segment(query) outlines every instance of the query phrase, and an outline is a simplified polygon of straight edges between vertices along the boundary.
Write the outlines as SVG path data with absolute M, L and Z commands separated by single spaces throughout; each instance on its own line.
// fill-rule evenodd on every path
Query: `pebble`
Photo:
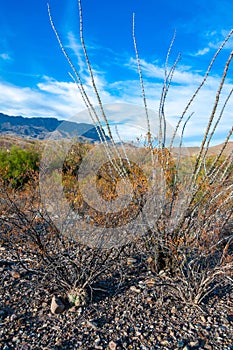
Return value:
M 114 341 L 110 341 L 108 345 L 109 349 L 112 350 L 116 350 L 117 346 L 117 345 Z
M 133 258 L 128 258 L 127 260 L 127 264 L 130 265 L 135 265 L 137 263 L 137 259 Z
M 171 313 L 174 314 L 178 313 L 177 312 L 177 310 L 175 306 L 174 305 L 171 309 Z
M 52 314 L 59 314 L 63 312 L 65 308 L 65 306 L 61 300 L 56 296 L 53 296 L 52 298 L 51 305 L 50 309 L 51 309 Z
M 207 321 L 205 317 L 205 315 L 204 317 L 202 314 L 200 318 L 203 323 L 206 323 Z
M 17 279 L 21 277 L 21 276 L 18 272 L 12 271 L 11 274 L 14 279 Z
M 137 293 L 141 293 L 141 289 L 134 287 L 136 286 L 131 286 L 130 289 L 131 291 Z
M 146 285 L 150 288 L 154 287 L 154 286 L 156 282 L 154 278 L 150 278 L 152 279 L 146 280 Z
M 199 340 L 195 340 L 197 341 L 190 341 L 189 344 L 191 347 L 198 347 L 199 345 Z
M 52 290 L 52 286 L 45 288 L 41 285 L 37 275 L 25 274 L 19 278 L 14 278 L 9 269 L 0 273 L 0 298 L 2 307 L 0 309 L 0 335 L 4 350 L 13 349 L 21 350 L 38 349 L 48 350 L 53 349 L 75 350 L 102 349 L 114 350 L 127 349 L 139 350 L 172 349 L 191 350 L 195 349 L 210 350 L 232 350 L 232 321 L 230 317 L 232 313 L 232 295 L 228 294 L 210 299 L 211 304 L 200 305 L 205 311 L 205 315 L 197 308 L 185 305 L 177 299 L 172 299 L 167 288 L 161 289 L 158 285 L 160 280 L 157 275 L 152 275 L 146 270 L 137 276 L 133 276 L 132 269 L 124 259 L 125 265 L 130 274 L 121 275 L 121 280 L 112 281 L 112 276 L 106 275 L 106 288 L 104 285 L 102 292 L 93 286 L 93 299 L 81 309 L 81 314 L 78 313 L 78 307 L 65 308 L 62 313 L 53 314 L 50 309 L 52 295 L 59 292 Z
M 97 338 L 93 341 L 98 345 L 101 341 L 101 339 L 98 335 Z
M 91 321 L 88 321 L 87 319 L 86 324 L 87 326 L 95 330 L 97 329 L 97 324 L 95 322 Z
M 13 321 L 17 319 L 19 317 L 14 313 L 13 313 L 10 318 L 11 321 Z
M 168 346 L 169 344 L 168 340 L 162 340 L 161 342 L 160 340 L 160 344 L 164 346 Z

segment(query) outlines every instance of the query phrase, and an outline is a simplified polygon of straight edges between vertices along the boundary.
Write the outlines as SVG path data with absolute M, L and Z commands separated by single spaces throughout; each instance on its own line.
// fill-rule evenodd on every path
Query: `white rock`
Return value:
M 131 291 L 137 293 L 141 293 L 141 289 L 134 287 L 136 286 L 131 286 L 130 289 Z
M 112 350 L 116 350 L 117 345 L 114 341 L 110 341 L 110 343 L 108 345 L 109 349 Z
M 61 300 L 56 296 L 53 296 L 51 303 L 51 312 L 54 314 L 59 314 L 63 312 L 65 308 L 65 306 Z

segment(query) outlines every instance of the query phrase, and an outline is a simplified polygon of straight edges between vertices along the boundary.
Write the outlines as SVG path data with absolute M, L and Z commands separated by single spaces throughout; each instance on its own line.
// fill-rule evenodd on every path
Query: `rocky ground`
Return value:
M 127 280 L 117 284 L 110 278 L 95 285 L 92 290 L 92 297 L 86 307 L 76 307 L 67 305 L 62 313 L 56 315 L 51 312 L 52 291 L 44 287 L 37 275 L 26 271 L 16 261 L 12 261 L 6 251 L 1 246 L 0 276 L 0 350 L 12 349 L 16 350 L 39 349 L 49 350 L 68 349 L 108 349 L 112 350 L 123 349 L 184 349 L 229 350 L 233 349 L 233 292 L 230 286 L 223 291 L 219 290 L 203 303 L 199 307 L 185 304 L 178 300 L 166 295 L 166 289 L 160 289 L 156 287 L 157 277 L 152 275 L 147 269 L 142 267 L 139 276 L 135 272 L 136 267 L 132 265 L 129 269 Z

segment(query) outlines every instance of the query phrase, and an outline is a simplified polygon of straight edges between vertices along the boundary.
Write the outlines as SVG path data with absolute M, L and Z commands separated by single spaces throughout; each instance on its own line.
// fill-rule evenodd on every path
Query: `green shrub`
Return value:
M 33 149 L 22 149 L 15 145 L 9 150 L 0 150 L 0 176 L 6 184 L 10 185 L 14 188 L 18 188 L 23 186 L 24 184 L 28 182 L 33 173 L 37 171 L 39 167 L 39 154 Z

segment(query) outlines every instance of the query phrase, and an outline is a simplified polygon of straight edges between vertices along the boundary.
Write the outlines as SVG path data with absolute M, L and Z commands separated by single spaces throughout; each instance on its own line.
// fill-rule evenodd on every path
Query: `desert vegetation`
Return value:
M 186 172 L 184 164 L 188 161 L 182 155 L 182 134 L 178 154 L 174 155 L 173 150 L 174 140 L 190 105 L 207 79 L 218 55 L 233 33 L 230 33 L 216 53 L 200 85 L 191 98 L 184 113 L 180 118 L 169 145 L 166 139 L 166 121 L 164 110 L 167 95 L 177 60 L 165 74 L 165 79 L 160 104 L 159 121 L 159 138 L 155 147 L 152 142 L 149 118 L 137 45 L 133 28 L 133 36 L 144 105 L 148 126 L 147 140 L 144 147 L 149 153 L 152 160 L 152 166 L 148 167 L 153 177 L 157 167 L 156 184 L 162 176 L 161 189 L 157 185 L 149 189 L 148 176 L 136 163 L 130 161 L 125 150 L 123 155 L 119 151 L 112 136 L 111 129 L 98 92 L 85 44 L 83 35 L 81 2 L 79 2 L 81 42 L 95 93 L 108 132 L 109 142 L 104 139 L 103 127 L 99 117 L 86 93 L 77 69 L 73 65 L 60 40 L 49 11 L 51 24 L 63 52 L 73 71 L 75 80 L 96 126 L 108 160 L 96 174 L 96 185 L 99 195 L 109 202 L 116 200 L 120 193 L 116 191 L 118 182 L 127 180 L 132 185 L 133 197 L 127 208 L 118 213 L 95 212 L 91 206 L 87 204 L 79 190 L 78 170 L 83 159 L 93 146 L 79 143 L 74 144 L 66 156 L 62 166 L 62 182 L 65 194 L 71 208 L 79 214 L 90 217 L 93 225 L 104 227 L 124 226 L 128 219 L 133 220 L 141 211 L 147 200 L 159 208 L 149 208 L 157 212 L 152 223 L 143 222 L 144 226 L 148 225 L 142 235 L 138 232 L 131 232 L 136 238 L 133 243 L 140 256 L 144 256 L 145 263 L 149 260 L 156 275 L 163 271 L 166 288 L 171 286 L 171 294 L 176 293 L 183 301 L 198 304 L 217 286 L 232 281 L 232 151 L 226 155 L 224 151 L 228 144 L 232 133 L 231 129 L 226 135 L 226 139 L 215 155 L 208 156 L 210 142 L 221 118 L 231 93 L 225 102 L 218 117 L 216 111 L 232 57 L 231 53 L 223 70 L 223 74 L 209 121 L 199 152 L 191 161 L 191 171 Z M 87 264 L 77 263 L 77 252 L 71 254 L 70 250 L 73 245 L 78 249 L 79 242 L 72 242 L 59 231 L 46 213 L 40 200 L 39 177 L 39 153 L 34 149 L 21 149 L 15 145 L 8 150 L 1 150 L 0 155 L 1 189 L 2 194 L 1 203 L 4 212 L 1 242 L 11 248 L 20 261 L 26 252 L 38 258 L 30 260 L 35 270 L 43 263 L 43 275 L 53 276 L 54 280 L 67 290 L 90 286 L 90 282 L 100 277 L 103 271 L 113 265 L 112 256 L 112 251 L 101 250 L 101 242 L 94 250 L 86 248 L 90 255 L 91 262 Z M 156 195 L 155 191 L 160 191 L 161 204 L 150 199 Z M 113 253 L 120 260 L 119 251 Z M 42 163 L 40 170 L 42 174 L 45 170 Z M 88 173 L 83 181 L 89 181 Z M 172 43 L 167 58 L 167 71 L 169 55 Z M 57 167 L 55 158 L 53 168 Z M 139 153 L 142 149 L 134 149 Z M 184 124 L 182 133 L 186 130 Z M 119 250 L 124 252 L 124 246 Z
M 0 152 L 0 167 L 1 177 L 5 184 L 7 184 L 13 187 L 18 188 L 22 186 L 29 181 L 33 174 L 34 173 L 39 170 L 39 157 L 38 153 L 34 150 L 21 149 L 14 145 L 8 150 L 2 149 Z
M 85 157 L 96 146 L 74 142 L 62 162 L 54 160 L 49 169 L 41 151 L 16 147 L 0 151 L 1 200 L 1 233 L 0 244 L 11 254 L 6 261 L 0 260 L 1 264 L 9 264 L 13 261 L 19 264 L 29 273 L 37 275 L 39 283 L 50 293 L 61 296 L 66 308 L 86 306 L 110 286 L 115 292 L 131 286 L 133 272 L 136 281 L 145 269 L 150 271 L 151 288 L 156 290 L 157 299 L 161 300 L 166 297 L 181 301 L 186 305 L 201 308 L 214 292 L 232 287 L 233 275 L 233 162 L 233 155 L 231 138 L 233 129 L 226 131 L 225 140 L 215 152 L 211 153 L 211 141 L 231 95 L 232 89 L 225 101 L 221 101 L 221 93 L 233 55 L 232 51 L 226 62 L 200 148 L 195 156 L 182 155 L 182 143 L 185 127 L 191 117 L 187 115 L 191 104 L 208 78 L 218 57 L 233 33 L 229 33 L 224 42 L 216 52 L 199 86 L 192 96 L 179 120 L 172 137 L 167 140 L 165 106 L 174 71 L 178 61 L 170 66 L 168 62 L 172 43 L 168 53 L 159 111 L 159 131 L 156 145 L 152 139 L 143 78 L 134 30 L 133 36 L 139 76 L 148 128 L 146 143 L 143 147 L 133 149 L 137 154 L 137 159 L 146 152 L 147 158 L 143 168 L 133 160 L 129 149 L 116 145 L 95 81 L 84 40 L 81 1 L 79 1 L 80 27 L 80 39 L 101 116 L 96 111 L 85 90 L 78 70 L 71 61 L 56 30 L 49 10 L 50 21 L 61 48 L 73 72 L 72 78 L 76 83 L 99 134 L 100 140 L 107 160 L 94 175 L 94 183 L 101 198 L 110 205 L 119 197 L 126 196 L 125 190 L 130 182 L 132 192 L 128 206 L 119 211 L 107 213 L 95 210 L 93 206 L 86 202 L 80 187 L 79 170 Z M 40 187 L 41 178 L 55 193 L 57 184 L 55 175 L 61 178 L 65 199 L 71 212 L 95 232 L 96 227 L 102 230 L 103 236 L 92 244 L 89 236 L 89 244 L 84 244 L 76 232 L 61 230 L 49 214 L 43 199 L 43 191 L 49 191 L 48 187 Z M 123 244 L 113 244 L 107 248 L 105 244 L 104 229 L 120 229 L 127 238 Z M 140 215 L 140 225 L 131 226 L 133 231 L 124 233 L 125 226 L 130 222 L 134 222 Z M 48 173 L 53 176 L 53 181 L 47 182 L 43 180 Z M 174 148 L 174 141 L 179 132 L 179 147 Z M 106 141 L 103 130 L 103 124 L 107 131 L 110 141 Z M 88 173 L 82 179 L 83 183 L 91 181 Z M 144 210 L 146 203 L 150 204 L 148 209 Z M 219 113 L 219 103 L 222 107 Z

